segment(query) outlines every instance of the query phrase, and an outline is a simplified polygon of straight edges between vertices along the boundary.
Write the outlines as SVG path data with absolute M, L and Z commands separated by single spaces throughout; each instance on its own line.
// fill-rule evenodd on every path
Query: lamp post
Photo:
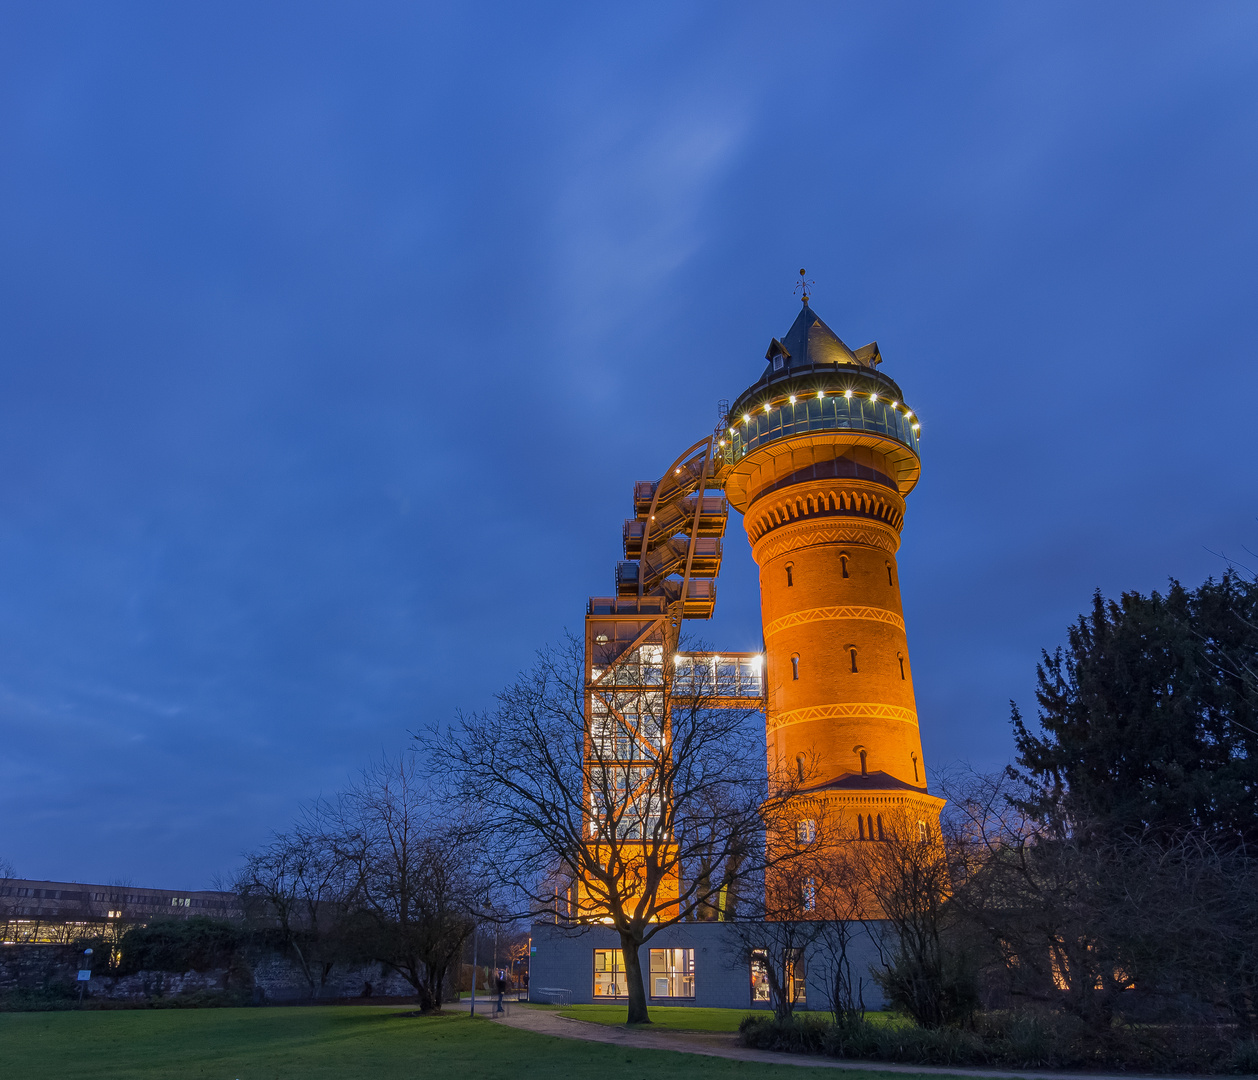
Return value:
M 474 922 L 472 935 L 473 939 L 472 976 L 470 1014 L 473 1018 L 475 1014 L 476 995 L 477 959 L 477 928 Z

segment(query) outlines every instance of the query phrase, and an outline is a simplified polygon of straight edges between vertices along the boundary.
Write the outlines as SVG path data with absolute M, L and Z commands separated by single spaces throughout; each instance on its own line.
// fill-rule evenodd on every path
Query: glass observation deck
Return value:
M 816 432 L 841 430 L 870 433 L 892 439 L 919 454 L 918 424 L 915 416 L 901 403 L 872 390 L 830 392 L 822 390 L 805 391 L 801 388 L 793 394 L 772 397 L 753 408 L 749 403 L 745 413 L 731 413 L 729 420 L 731 444 L 727 462 L 735 464 L 748 453 L 769 442 Z

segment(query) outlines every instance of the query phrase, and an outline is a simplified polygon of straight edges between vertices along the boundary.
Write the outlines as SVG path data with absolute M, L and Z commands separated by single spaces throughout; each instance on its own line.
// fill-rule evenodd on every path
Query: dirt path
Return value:
M 769 1064 L 865 1072 L 993 1078 L 1012 1077 L 1021 1080 L 1143 1080 L 1141 1074 L 1108 1075 L 1104 1074 L 937 1067 L 894 1063 L 841 1061 L 822 1057 L 750 1049 L 738 1045 L 735 1034 L 631 1029 L 627 1027 L 605 1025 L 563 1017 L 552 1011 L 508 1002 L 508 1014 L 494 1021 L 514 1028 L 557 1037 L 612 1044 L 624 1047 L 672 1051 Z M 477 1014 L 492 1018 L 493 1001 L 477 998 Z M 1201 1077 L 1181 1078 L 1159 1075 L 1146 1080 L 1201 1080 Z M 448 1005 L 444 1007 L 468 1009 L 469 1003 L 464 1001 L 457 1006 Z

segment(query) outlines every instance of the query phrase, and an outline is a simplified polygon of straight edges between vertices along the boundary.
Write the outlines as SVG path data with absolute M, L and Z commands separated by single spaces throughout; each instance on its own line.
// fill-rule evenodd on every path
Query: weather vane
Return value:
M 800 279 L 796 284 L 793 291 L 798 294 L 802 294 L 802 302 L 807 305 L 809 298 L 809 289 L 816 282 L 805 278 L 806 272 L 805 268 L 800 268 L 799 273 Z

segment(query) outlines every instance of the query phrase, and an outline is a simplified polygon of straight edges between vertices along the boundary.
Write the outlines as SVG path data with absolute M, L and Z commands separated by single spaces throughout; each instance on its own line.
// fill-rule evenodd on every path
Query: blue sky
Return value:
M 581 624 L 586 596 L 609 590 L 633 480 L 656 477 L 762 369 L 764 346 L 794 320 L 793 275 L 807 266 L 816 310 L 852 347 L 874 340 L 923 422 L 923 480 L 909 501 L 900 568 L 927 762 L 994 768 L 1009 759 L 1008 699 L 1033 707 L 1034 664 L 1100 587 L 1107 593 L 1201 580 L 1258 539 L 1253 429 L 1258 166 L 1258 8 L 1245 3 L 427 5 L 355 4 L 0 4 L 0 852 L 25 876 L 199 887 L 378 753 L 403 747 L 408 729 L 486 705 L 540 645 Z M 718 648 L 758 647 L 755 567 L 736 519 L 727 538 L 717 617 L 700 632 Z

